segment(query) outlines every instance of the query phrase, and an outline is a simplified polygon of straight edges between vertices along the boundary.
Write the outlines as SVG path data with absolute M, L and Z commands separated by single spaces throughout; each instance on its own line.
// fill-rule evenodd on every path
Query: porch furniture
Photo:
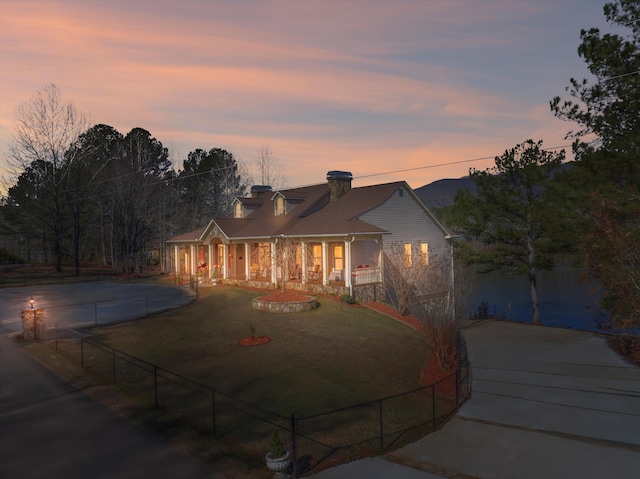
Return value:
M 333 270 L 332 270 L 329 276 L 329 281 L 342 281 L 342 270 L 340 269 L 335 269 Z
M 251 279 L 254 279 L 258 277 L 259 273 L 259 266 L 257 263 L 253 263 L 252 262 L 250 276 L 251 274 Z
M 309 271 L 308 276 L 308 280 L 311 281 L 318 281 L 320 277 L 321 273 L 320 265 L 315 265 L 313 269 Z
M 294 280 L 301 279 L 302 274 L 300 266 L 296 264 L 295 268 L 291 273 L 289 278 L 290 280 Z

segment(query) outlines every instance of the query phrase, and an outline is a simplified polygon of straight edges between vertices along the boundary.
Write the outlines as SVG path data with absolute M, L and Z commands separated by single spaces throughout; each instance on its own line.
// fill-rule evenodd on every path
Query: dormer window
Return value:
M 275 215 L 281 215 L 285 214 L 285 201 L 283 197 L 282 196 L 278 196 L 275 201 Z
M 234 207 L 234 218 L 242 218 L 243 216 L 243 207 L 241 202 L 239 201 L 237 201 Z

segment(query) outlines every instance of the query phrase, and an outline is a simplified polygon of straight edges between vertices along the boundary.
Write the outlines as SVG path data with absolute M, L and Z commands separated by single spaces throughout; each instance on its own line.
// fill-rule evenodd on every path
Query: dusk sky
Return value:
M 577 51 L 580 28 L 607 27 L 602 10 L 605 0 L 350 0 L 339 1 L 181 0 L 0 0 L 0 169 L 6 171 L 7 146 L 13 134 L 16 106 L 31 99 L 40 88 L 54 82 L 66 100 L 91 117 L 91 124 L 106 123 L 124 134 L 135 127 L 145 128 L 168 148 L 177 168 L 193 149 L 225 148 L 240 162 L 252 163 L 260 147 L 268 146 L 278 159 L 288 187 L 324 182 L 328 170 L 352 171 L 355 187 L 404 179 L 415 188 L 439 179 L 465 176 L 471 166 L 481 170 L 494 164 L 492 158 L 526 139 L 543 140 L 545 148 L 566 145 L 565 135 L 574 125 L 555 119 L 548 106 L 554 95 L 564 96 L 570 78 L 591 78 Z

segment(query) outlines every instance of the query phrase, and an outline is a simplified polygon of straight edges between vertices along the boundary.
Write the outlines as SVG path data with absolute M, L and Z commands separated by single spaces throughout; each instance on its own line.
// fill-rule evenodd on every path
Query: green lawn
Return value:
M 251 309 L 251 299 L 265 293 L 225 286 L 200 289 L 200 300 L 185 307 L 144 319 L 94 330 L 94 338 L 115 348 L 192 379 L 236 398 L 286 416 L 294 413 L 299 417 L 322 412 L 406 391 L 421 386 L 421 372 L 429 353 L 422 335 L 406 325 L 364 307 L 347 305 L 331 298 L 319 297 L 320 307 L 314 311 L 295 314 L 275 314 Z M 251 325 L 255 326 L 255 336 L 271 336 L 272 342 L 254 347 L 239 346 L 238 341 L 251 334 Z

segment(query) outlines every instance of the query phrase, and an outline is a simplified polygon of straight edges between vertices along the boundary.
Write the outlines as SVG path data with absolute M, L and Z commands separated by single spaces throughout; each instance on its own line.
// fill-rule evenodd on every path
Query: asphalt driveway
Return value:
M 50 325 L 54 323 L 68 327 L 87 325 L 100 325 L 142 317 L 156 312 L 181 306 L 194 299 L 194 293 L 190 288 L 147 283 L 107 282 L 65 285 L 51 285 L 0 289 L 0 334 L 18 332 L 22 330 L 20 311 L 29 308 L 29 298 L 34 297 L 36 308 L 44 309 L 46 323 Z

